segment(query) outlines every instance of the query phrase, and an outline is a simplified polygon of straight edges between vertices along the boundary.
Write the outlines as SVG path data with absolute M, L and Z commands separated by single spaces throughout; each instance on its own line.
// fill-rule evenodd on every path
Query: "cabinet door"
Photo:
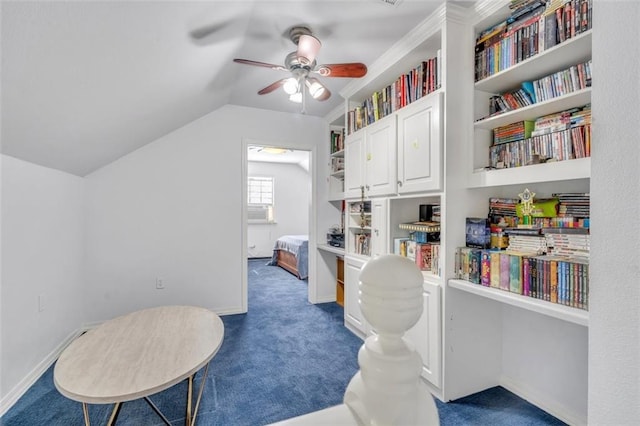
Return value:
M 387 243 L 388 241 L 388 228 L 387 224 L 388 220 L 388 200 L 386 199 L 373 199 L 371 202 L 371 235 L 371 256 L 374 257 L 388 253 Z
M 365 143 L 366 143 L 365 160 L 365 184 L 367 196 L 394 195 L 397 190 L 397 181 L 396 140 L 397 136 L 396 129 L 396 120 L 394 115 L 383 118 L 383 119 L 365 128 L 366 132 Z
M 400 110 L 397 115 L 398 119 L 398 193 L 405 193 L 435 190 L 440 190 L 442 186 L 442 130 L 440 108 L 442 93 L 430 95 Z
M 345 179 L 344 184 L 345 198 L 357 198 L 361 197 L 361 188 L 363 185 L 363 180 L 364 174 L 363 170 L 364 146 L 364 129 L 347 136 L 345 143 L 345 150 L 344 154 L 345 160 Z
M 422 377 L 437 387 L 440 387 L 441 381 L 441 338 L 440 334 L 441 326 L 441 309 L 440 292 L 441 288 L 438 284 L 425 281 L 423 285 L 423 314 L 414 327 L 407 331 L 405 337 L 414 344 L 417 351 L 421 356 L 423 365 L 422 370 Z
M 360 309 L 359 300 L 359 275 L 364 262 L 347 256 L 345 256 L 344 270 L 345 278 L 344 309 L 344 314 L 345 324 L 347 324 L 364 335 L 366 328 L 365 321 Z

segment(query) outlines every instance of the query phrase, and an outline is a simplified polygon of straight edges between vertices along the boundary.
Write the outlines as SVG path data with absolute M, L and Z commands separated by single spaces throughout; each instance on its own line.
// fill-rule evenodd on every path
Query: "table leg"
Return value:
M 187 399 L 186 414 L 185 423 L 187 426 L 191 425 L 192 402 L 192 397 L 193 379 L 194 375 L 190 375 L 188 379 Z
M 145 396 L 144 399 L 150 406 L 154 411 L 164 422 L 167 426 L 171 426 L 171 423 L 151 400 L 150 398 Z
M 114 406 L 112 413 L 108 421 L 107 426 L 111 426 L 115 424 L 122 404 L 121 402 L 117 402 Z
M 87 404 L 83 402 L 82 405 L 83 414 L 84 418 L 85 426 L 90 426 L 90 421 Z
M 185 424 L 187 426 L 194 426 L 195 424 L 198 410 L 201 399 L 206 382 L 208 371 L 209 364 L 207 364 L 204 371 L 203 375 L 201 379 L 200 387 L 198 391 L 198 396 L 196 402 L 195 407 L 192 407 L 193 391 L 193 380 L 195 375 L 190 376 L 188 379 L 187 402 Z

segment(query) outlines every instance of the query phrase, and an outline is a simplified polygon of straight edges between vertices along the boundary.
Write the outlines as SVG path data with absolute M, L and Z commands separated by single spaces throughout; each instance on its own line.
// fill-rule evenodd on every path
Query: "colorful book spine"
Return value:
M 518 294 L 522 294 L 522 256 L 513 254 L 509 256 L 509 291 Z
M 491 252 L 487 250 L 481 250 L 481 275 L 480 284 L 487 287 L 491 286 Z
M 496 288 L 500 288 L 500 251 L 491 251 L 490 254 L 490 287 Z
M 531 258 L 527 256 L 522 258 L 522 294 L 526 296 L 530 296 L 531 292 L 531 273 L 530 262 Z
M 510 263 L 509 254 L 505 253 L 500 253 L 500 289 L 508 291 L 510 290 Z

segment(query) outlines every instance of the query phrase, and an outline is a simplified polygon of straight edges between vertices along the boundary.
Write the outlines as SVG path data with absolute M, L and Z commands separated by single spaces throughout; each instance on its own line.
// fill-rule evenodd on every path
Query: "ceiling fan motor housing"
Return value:
M 305 35 L 312 35 L 311 31 L 308 27 L 304 26 L 293 26 L 289 31 L 289 36 L 292 42 L 296 45 L 298 45 L 298 43 L 300 36 Z

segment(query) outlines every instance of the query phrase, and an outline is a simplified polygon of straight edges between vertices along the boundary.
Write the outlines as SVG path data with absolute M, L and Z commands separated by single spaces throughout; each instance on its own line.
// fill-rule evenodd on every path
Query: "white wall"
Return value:
M 328 125 L 320 118 L 233 106 L 226 106 L 150 144 L 87 176 L 86 320 L 99 321 L 141 308 L 166 304 L 191 304 L 203 306 L 220 313 L 236 313 L 243 311 L 242 272 L 242 172 L 243 140 L 275 141 L 277 145 L 312 150 L 318 144 L 325 145 Z M 164 279 L 165 289 L 156 291 L 155 284 L 157 277 Z
M 640 425 L 640 265 L 638 258 L 640 251 L 640 223 L 637 218 L 640 207 L 640 158 L 638 128 L 640 89 L 640 52 L 636 23 L 640 21 L 640 2 L 624 2 L 596 1 L 594 5 L 594 29 L 593 42 L 593 97 L 594 136 L 591 187 L 593 202 L 591 214 L 592 224 L 592 254 L 590 262 L 591 285 L 590 293 L 589 360 L 589 423 L 595 425 Z
M 17 395 L 12 394 L 23 379 L 28 380 L 30 375 L 39 374 L 33 371 L 67 338 L 80 327 L 82 322 L 83 288 L 83 214 L 84 182 L 82 178 L 22 161 L 2 154 L 2 193 L 1 212 L 2 216 L 1 233 L 2 251 L 1 328 L 2 357 L 1 362 L 1 394 L 3 403 Z M 38 295 L 44 295 L 44 310 L 39 311 Z
M 274 243 L 281 235 L 296 235 L 309 234 L 309 220 L 311 196 L 311 177 L 307 171 L 297 164 L 258 162 L 248 162 L 248 176 L 267 177 L 274 177 L 275 213 L 275 224 L 249 224 L 247 228 L 248 236 L 248 257 L 272 257 Z

